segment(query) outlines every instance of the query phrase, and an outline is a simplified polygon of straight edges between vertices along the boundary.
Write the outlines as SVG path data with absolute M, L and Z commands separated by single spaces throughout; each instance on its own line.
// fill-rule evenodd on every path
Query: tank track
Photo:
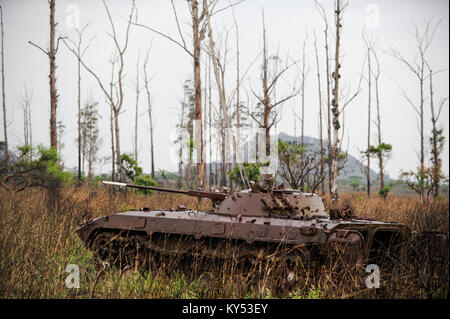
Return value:
M 321 262 L 316 247 L 307 247 L 303 245 L 285 245 L 256 242 L 250 244 L 244 241 L 209 238 L 196 239 L 192 236 L 180 235 L 172 235 L 157 233 L 150 236 L 144 233 L 130 231 L 102 230 L 91 239 L 89 246 L 93 253 L 97 267 L 102 268 L 114 266 L 122 270 L 130 269 L 157 272 L 164 271 L 168 273 L 179 270 L 188 273 L 208 273 L 212 275 L 227 271 L 239 269 L 251 276 L 253 281 L 268 275 L 278 278 L 278 282 L 285 287 L 293 284 L 299 277 L 301 271 L 313 267 Z

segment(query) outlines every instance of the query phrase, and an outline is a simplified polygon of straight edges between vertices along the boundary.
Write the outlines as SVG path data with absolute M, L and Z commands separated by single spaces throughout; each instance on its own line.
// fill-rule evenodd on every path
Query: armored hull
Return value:
M 254 189 L 249 191 L 225 193 L 168 190 L 172 192 L 183 192 L 194 196 L 210 198 L 213 202 L 214 209 L 209 211 L 186 210 L 183 206 L 177 209 L 153 210 L 146 208 L 136 211 L 121 212 L 91 220 L 77 230 L 78 235 L 88 248 L 93 250 L 96 257 L 101 263 L 134 266 L 147 264 L 149 256 L 186 256 L 210 259 L 231 259 L 243 263 L 249 261 L 253 264 L 255 258 L 272 257 L 276 254 L 285 256 L 284 260 L 323 262 L 336 251 L 340 252 L 346 263 L 357 265 L 377 260 L 391 247 L 405 240 L 410 232 L 405 225 L 365 219 L 354 216 L 348 207 L 329 213 L 325 210 L 320 195 L 303 193 L 293 190 L 277 190 Z

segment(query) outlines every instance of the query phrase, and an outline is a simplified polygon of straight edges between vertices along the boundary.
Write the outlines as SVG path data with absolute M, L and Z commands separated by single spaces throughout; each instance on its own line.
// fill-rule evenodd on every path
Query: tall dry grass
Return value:
M 88 219 L 131 208 L 148 207 L 152 209 L 175 207 L 182 204 L 192 209 L 211 209 L 211 202 L 186 196 L 160 193 L 148 196 L 132 192 L 113 192 L 111 188 L 86 185 L 80 187 L 64 187 L 56 194 L 35 187 L 13 195 L 0 189 L 0 298 L 245 298 L 283 297 L 288 298 L 403 298 L 448 297 L 448 280 L 436 288 L 432 278 L 428 281 L 418 278 L 416 270 L 401 263 L 384 277 L 381 289 L 367 289 L 357 283 L 359 279 L 350 272 L 345 276 L 337 276 L 333 265 L 322 265 L 319 269 L 297 264 L 301 274 L 293 285 L 280 289 L 273 275 L 277 264 L 276 260 L 259 267 L 242 268 L 230 263 L 212 267 L 211 271 L 192 274 L 182 271 L 178 260 L 169 265 L 155 265 L 165 271 L 149 272 L 122 272 L 114 268 L 101 271 L 95 268 L 91 252 L 85 248 L 74 232 L 79 223 Z M 363 194 L 347 194 L 342 196 L 342 201 L 353 206 L 357 215 L 404 223 L 412 230 L 421 231 L 431 227 L 448 232 L 448 200 L 433 201 L 424 207 L 416 197 L 391 196 L 386 200 L 377 197 L 365 198 Z M 70 264 L 77 264 L 80 270 L 81 285 L 79 289 L 68 289 L 64 283 L 68 274 L 65 267 Z M 439 276 L 448 276 L 448 264 Z M 324 201 L 327 206 L 330 200 L 325 197 Z

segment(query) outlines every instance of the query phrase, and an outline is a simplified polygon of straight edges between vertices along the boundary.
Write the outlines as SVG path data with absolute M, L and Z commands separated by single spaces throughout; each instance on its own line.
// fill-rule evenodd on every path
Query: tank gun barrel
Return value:
M 173 193 L 184 194 L 189 196 L 193 196 L 201 198 L 208 198 L 215 201 L 222 201 L 226 198 L 227 194 L 226 193 L 214 192 L 201 191 L 189 190 L 178 190 L 174 189 L 157 187 L 153 186 L 138 185 L 118 182 L 102 181 L 103 184 L 117 186 L 128 187 L 132 188 L 145 189 L 157 191 Z

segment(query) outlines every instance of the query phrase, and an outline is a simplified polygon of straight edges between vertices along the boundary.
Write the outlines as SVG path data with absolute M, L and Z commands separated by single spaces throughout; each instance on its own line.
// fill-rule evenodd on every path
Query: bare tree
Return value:
M 162 36 L 181 47 L 187 53 L 193 58 L 194 64 L 194 69 L 195 105 L 195 118 L 198 122 L 196 123 L 202 123 L 202 100 L 201 77 L 200 71 L 201 51 L 201 40 L 204 38 L 205 28 L 201 26 L 203 20 L 205 16 L 204 10 L 199 14 L 199 0 L 192 0 L 188 2 L 190 12 L 192 20 L 193 40 L 193 45 L 192 49 L 188 48 L 185 39 L 181 30 L 177 12 L 173 0 L 171 0 L 172 7 L 176 24 L 181 41 L 176 40 L 150 27 L 137 23 L 135 25 L 145 28 Z M 199 161 L 197 164 L 197 184 L 198 188 L 203 189 L 206 185 L 206 173 L 204 159 L 203 130 L 202 125 L 198 125 L 196 137 L 200 152 L 196 155 Z M 204 0 L 202 4 L 206 5 L 206 0 Z
M 321 87 L 320 66 L 318 52 L 317 44 L 317 40 L 315 30 L 314 33 L 314 44 L 316 64 L 317 69 L 318 89 L 319 112 L 319 129 L 320 151 L 320 173 L 321 185 L 321 189 L 322 195 L 325 191 L 324 182 L 324 157 L 323 134 L 323 126 L 322 103 L 322 94 Z
M 90 24 L 85 24 L 81 29 L 75 28 L 77 35 L 77 41 L 69 40 L 71 42 L 74 49 L 77 53 L 77 95 L 78 117 L 77 123 L 78 127 L 78 180 L 81 181 L 82 172 L 81 161 L 81 152 L 82 154 L 81 145 L 81 140 L 82 142 L 81 136 L 82 132 L 81 131 L 81 59 L 89 47 L 91 43 L 95 36 L 91 38 L 85 47 L 83 49 L 83 37 L 84 33 L 89 25 Z
M 241 105 L 240 96 L 240 88 L 241 84 L 240 75 L 240 63 L 239 40 L 239 30 L 235 15 L 234 8 L 232 8 L 233 17 L 235 29 L 236 43 L 236 90 L 235 88 L 236 95 L 236 121 L 237 129 L 236 146 L 234 150 L 236 157 L 235 157 L 238 161 L 238 166 L 241 178 L 245 187 L 249 186 L 245 173 L 241 164 L 240 153 L 238 149 L 241 144 L 241 110 L 240 103 Z
M 28 42 L 37 48 L 47 55 L 49 59 L 50 67 L 49 79 L 50 87 L 50 143 L 51 147 L 57 150 L 57 121 L 56 117 L 58 96 L 56 86 L 56 55 L 58 51 L 59 45 L 59 41 L 64 38 L 60 37 L 56 38 L 56 31 L 55 29 L 57 24 L 55 20 L 55 0 L 48 0 L 50 11 L 50 48 L 46 50 L 30 41 Z
M 4 35 L 3 14 L 3 10 L 1 6 L 0 7 L 0 15 L 1 37 L 1 63 L 2 75 L 1 73 L 2 79 L 2 98 L 3 120 L 4 137 L 5 147 L 5 166 L 6 174 L 8 174 L 9 160 L 8 140 L 7 133 L 7 122 L 6 113 L 5 90 L 5 83 L 4 60 Z
M 427 66 L 429 73 L 430 105 L 431 111 L 432 133 L 430 140 L 431 147 L 432 177 L 433 197 L 439 197 L 440 183 L 442 176 L 441 167 L 442 169 L 442 163 L 441 154 L 444 146 L 445 140 L 442 129 L 439 128 L 437 123 L 441 114 L 442 109 L 446 102 L 448 97 L 442 99 L 436 111 L 434 102 L 433 79 L 433 71 L 427 63 Z
M 370 144 L 371 132 L 371 100 L 372 102 L 371 93 L 372 89 L 371 88 L 371 80 L 372 76 L 371 65 L 371 52 L 373 45 L 372 40 L 367 39 L 365 34 L 365 30 L 363 30 L 363 39 L 366 46 L 367 52 L 368 71 L 367 75 L 368 89 L 368 115 L 367 148 L 366 152 L 367 156 L 367 169 L 366 173 L 367 185 L 367 196 L 370 197 L 371 189 L 370 163 L 371 156 L 370 155 L 370 150 L 371 142 Z
M 147 50 L 145 59 L 143 67 L 144 81 L 144 87 L 146 92 L 147 98 L 148 109 L 149 121 L 150 144 L 151 162 L 151 172 L 152 178 L 155 178 L 154 159 L 154 146 L 153 123 L 153 118 L 152 107 L 150 89 L 149 80 L 147 69 L 149 54 L 149 50 Z M 181 152 L 180 157 L 182 154 Z
M 383 143 L 381 124 L 380 99 L 379 84 L 379 80 L 381 72 L 380 69 L 380 65 L 375 47 L 371 49 L 372 53 L 376 63 L 376 67 L 372 74 L 374 78 L 375 82 L 375 94 L 377 113 L 377 117 L 376 121 L 378 141 L 378 145 L 376 148 L 372 148 L 369 151 L 373 150 L 378 157 L 379 167 L 380 189 L 385 189 L 384 173 L 384 169 L 387 161 L 390 155 L 392 149 L 392 145 Z
M 292 91 L 281 99 L 277 99 L 273 94 L 279 80 L 290 68 L 296 64 L 296 62 L 290 63 L 286 62 L 285 67 L 279 68 L 278 63 L 278 55 L 269 57 L 268 52 L 266 30 L 264 18 L 264 13 L 262 13 L 263 21 L 263 52 L 262 75 L 262 94 L 258 95 L 252 90 L 253 94 L 258 100 L 263 108 L 262 119 L 257 116 L 258 114 L 254 112 L 249 114 L 261 128 L 265 129 L 265 134 L 266 156 L 270 155 L 270 130 L 278 120 L 279 114 L 277 111 L 276 107 L 281 105 L 298 94 L 298 91 L 295 87 L 295 83 L 292 87 Z M 269 70 L 270 66 L 270 59 L 275 60 L 273 70 Z
M 332 105 L 334 135 L 333 136 L 333 142 L 329 156 L 331 157 L 332 174 L 331 185 L 331 195 L 333 200 L 337 201 L 338 199 L 337 187 L 338 173 L 337 161 L 339 152 L 339 130 L 340 126 L 339 121 L 339 81 L 340 77 L 339 70 L 341 66 L 339 62 L 340 60 L 339 52 L 340 48 L 341 30 L 342 26 L 341 21 L 341 16 L 342 10 L 346 7 L 341 8 L 341 4 L 340 0 L 336 0 L 335 17 L 336 34 L 335 41 L 335 69 L 332 75 L 334 80 L 333 99 L 331 103 Z
M 114 102 L 106 97 L 106 101 L 108 104 L 110 112 L 110 126 L 111 148 L 111 163 L 112 167 L 111 174 L 112 181 L 115 181 L 116 175 L 115 165 L 116 161 L 114 160 L 115 154 L 115 150 L 114 127 Z M 115 86 L 114 79 L 115 65 L 118 61 L 116 54 L 116 51 L 112 56 L 109 61 L 111 65 L 111 77 L 109 85 L 109 92 L 110 96 L 113 96 Z
M 420 163 L 419 174 L 419 195 L 422 201 L 425 201 L 425 180 L 426 176 L 425 167 L 425 148 L 424 141 L 425 137 L 424 126 L 424 109 L 425 97 L 424 88 L 425 82 L 428 77 L 426 74 L 426 56 L 437 28 L 441 21 L 440 21 L 433 26 L 431 18 L 425 22 L 425 28 L 423 32 L 419 31 L 418 25 L 414 23 L 414 35 L 417 45 L 417 54 L 414 60 L 409 60 L 402 55 L 398 50 L 392 48 L 386 53 L 399 61 L 404 65 L 414 74 L 418 81 L 420 94 L 418 102 L 414 102 L 409 95 L 407 95 L 401 85 L 397 83 L 401 91 L 403 96 L 418 115 L 420 123 L 419 127 L 420 141 L 420 152 L 419 159 Z
M 360 93 L 361 89 L 362 73 L 358 84 L 358 87 L 352 95 L 345 101 L 342 102 L 339 108 L 340 100 L 340 89 L 339 85 L 340 77 L 339 71 L 341 67 L 340 60 L 340 55 L 342 20 L 342 14 L 348 4 L 347 2 L 342 5 L 340 0 L 336 0 L 335 15 L 335 26 L 336 30 L 335 39 L 335 66 L 334 71 L 331 75 L 334 81 L 333 98 L 331 102 L 333 119 L 332 123 L 333 127 L 333 139 L 331 149 L 329 156 L 331 159 L 332 170 L 331 181 L 331 195 L 334 202 L 335 202 L 339 199 L 337 187 L 337 183 L 339 175 L 339 161 L 340 153 L 339 155 L 340 147 L 339 130 L 341 127 L 339 121 L 340 114 L 344 119 L 344 115 L 343 113 L 345 109 L 356 96 Z M 343 128 L 341 132 L 345 132 Z
M 227 46 L 225 40 L 224 51 L 222 61 L 215 44 L 212 31 L 211 18 L 215 5 L 219 2 L 212 2 L 211 6 L 204 5 L 204 10 L 206 18 L 206 23 L 209 42 L 209 53 L 211 57 L 216 83 L 219 95 L 220 115 L 222 120 L 221 123 L 222 151 L 223 164 L 222 165 L 222 184 L 224 184 L 224 180 L 226 176 L 225 170 L 226 160 L 225 162 L 226 152 L 226 148 L 227 142 L 224 128 L 231 128 L 231 120 L 228 111 L 230 107 L 227 102 L 227 98 L 225 88 L 225 75 L 227 59 Z M 249 186 L 242 164 L 241 154 L 240 154 L 238 141 L 233 134 L 232 141 L 233 149 L 242 182 L 245 188 Z M 240 100 L 237 101 L 236 111 L 238 130 L 238 139 L 240 140 Z M 240 83 L 239 72 L 237 72 L 237 84 L 235 93 L 239 98 L 239 91 Z M 238 64 L 236 68 L 240 68 Z
M 213 155 L 212 150 L 213 146 L 212 141 L 212 105 L 211 82 L 211 59 L 209 56 L 208 61 L 207 70 L 208 78 L 207 76 L 208 82 L 208 114 L 209 114 L 208 118 L 209 132 L 209 181 L 210 187 L 217 184 L 216 178 L 217 176 L 217 160 L 215 164 L 214 175 L 213 172 Z
M 327 145 L 328 153 L 328 182 L 329 192 L 331 193 L 332 186 L 333 170 L 331 151 L 332 143 L 332 138 L 331 105 L 331 86 L 330 63 L 329 51 L 328 30 L 329 30 L 328 19 L 325 10 L 322 5 L 315 0 L 315 3 L 318 11 L 321 16 L 325 26 L 324 29 L 325 57 L 326 72 L 327 96 L 327 137 L 328 141 Z
M 97 109 L 98 102 L 94 102 L 93 96 L 91 96 L 86 99 L 85 105 L 81 111 L 81 125 L 82 135 L 83 157 L 87 160 L 88 166 L 88 177 L 91 178 L 94 164 L 98 160 L 97 153 L 102 141 L 99 137 L 99 133 L 98 122 L 101 117 Z
M 210 7 L 213 8 L 219 1 L 213 1 L 203 0 L 199 6 L 199 0 L 192 0 L 188 1 L 189 10 L 192 21 L 192 48 L 189 48 L 181 29 L 177 12 L 173 0 L 171 0 L 171 3 L 178 32 L 179 40 L 169 36 L 153 28 L 136 22 L 135 25 L 145 28 L 167 39 L 181 48 L 193 59 L 194 89 L 195 87 L 195 120 L 200 124 L 196 130 L 197 158 L 197 187 L 203 189 L 206 185 L 206 169 L 204 160 L 205 156 L 203 137 L 202 108 L 201 64 L 201 43 L 205 36 L 206 28 L 206 23 L 205 19 L 206 13 L 206 9 Z M 210 15 L 218 13 L 241 2 L 237 2 L 216 10 L 210 10 Z
M 124 43 L 120 45 L 113 20 L 108 7 L 106 4 L 105 0 L 103 2 L 110 24 L 112 31 L 109 35 L 113 40 L 118 59 L 117 82 L 117 87 L 113 84 L 109 92 L 97 74 L 89 67 L 85 64 L 83 60 L 72 47 L 71 47 L 64 41 L 68 49 L 80 59 L 81 64 L 96 80 L 105 96 L 110 103 L 114 116 L 115 144 L 115 148 L 116 164 L 118 172 L 119 180 L 124 180 L 124 175 L 121 163 L 119 116 L 122 110 L 124 99 L 124 84 L 123 86 L 124 74 L 123 76 L 125 62 L 124 57 L 128 46 L 129 34 L 132 21 L 135 14 L 135 4 L 133 0 L 132 3 L 129 16 L 128 16 Z
M 57 125 L 57 134 L 58 138 L 57 143 L 57 147 L 58 161 L 59 165 L 63 166 L 62 150 L 64 149 L 65 145 L 65 144 L 63 141 L 63 136 L 65 132 L 66 127 L 63 122 L 62 120 L 58 120 Z
M 304 115 L 305 109 L 305 81 L 307 76 L 309 72 L 309 68 L 305 71 L 306 65 L 305 67 L 306 61 L 306 51 L 305 53 L 307 38 L 308 38 L 308 34 L 306 31 L 306 35 L 305 38 L 303 42 L 302 51 L 302 64 L 300 72 L 301 78 L 300 94 L 301 98 L 301 120 L 300 118 L 301 124 L 301 142 L 302 148 L 305 144 L 304 141 L 304 127 L 305 119 Z M 300 166 L 304 166 L 304 152 L 301 152 L 300 156 L 301 154 Z M 300 190 L 304 190 L 304 180 L 302 179 L 300 186 Z
M 176 126 L 178 130 L 178 136 L 176 141 L 174 142 L 179 143 L 179 149 L 178 154 L 179 158 L 178 167 L 177 186 L 180 190 L 182 186 L 183 172 L 183 144 L 184 138 L 183 138 L 185 127 L 184 121 L 185 117 L 185 110 L 186 106 L 185 99 L 185 95 L 181 104 L 181 108 L 179 117 L 179 121 L 177 125 Z
M 134 147 L 134 159 L 138 164 L 138 128 L 139 108 L 139 99 L 141 91 L 145 89 L 146 88 L 145 83 L 141 88 L 140 84 L 139 75 L 139 70 L 140 54 L 138 54 L 138 56 L 136 64 L 136 79 L 134 84 L 134 88 L 136 97 L 135 116 L 135 126 Z M 148 54 L 146 58 L 147 59 L 148 58 Z
M 26 159 L 30 161 L 32 160 L 32 134 L 31 107 L 31 103 L 33 94 L 32 87 L 29 89 L 25 84 L 23 92 L 21 94 L 20 99 L 23 111 L 24 129 L 24 144 L 30 146 L 31 150 L 25 156 Z

